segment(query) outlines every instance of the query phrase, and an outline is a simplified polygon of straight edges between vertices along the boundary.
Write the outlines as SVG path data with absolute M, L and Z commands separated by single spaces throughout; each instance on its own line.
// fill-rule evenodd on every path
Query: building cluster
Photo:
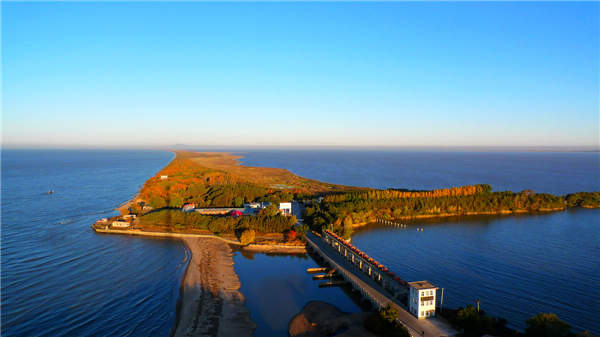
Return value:
M 334 249 L 342 256 L 380 285 L 394 297 L 404 303 L 409 309 L 409 311 L 419 319 L 435 316 L 436 298 L 437 287 L 427 281 L 407 282 L 396 275 L 388 268 L 356 247 L 336 234 L 329 230 L 324 229 L 322 235 L 324 241 Z
M 183 204 L 182 211 L 187 212 L 197 212 L 203 215 L 230 215 L 233 217 L 238 217 L 244 215 L 252 215 L 259 214 L 261 210 L 271 205 L 269 202 L 255 202 L 244 204 L 243 208 L 228 207 L 224 208 L 197 208 L 194 203 Z M 281 215 L 292 215 L 292 202 L 283 202 L 278 204 L 278 208 Z
M 110 222 L 107 218 L 103 218 L 97 221 L 96 220 L 96 225 L 106 227 L 104 228 L 108 230 L 109 224 L 111 228 L 120 229 L 122 229 L 131 227 L 133 220 L 135 220 L 136 216 L 135 214 L 127 214 L 115 219 L 111 221 Z

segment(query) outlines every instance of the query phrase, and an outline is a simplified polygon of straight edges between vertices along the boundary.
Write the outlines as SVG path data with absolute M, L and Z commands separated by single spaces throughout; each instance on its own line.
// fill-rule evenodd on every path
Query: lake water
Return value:
M 408 280 L 428 280 L 445 289 L 443 306 L 456 307 L 471 304 L 480 298 L 482 308 L 490 314 L 508 319 L 510 326 L 522 329 L 526 319 L 540 312 L 553 312 L 572 325 L 575 331 L 586 329 L 600 334 L 600 289 L 600 210 L 577 209 L 565 212 L 534 215 L 450 218 L 441 220 L 410 221 L 407 229 L 372 226 L 356 233 L 353 238 L 354 244 Z M 565 194 L 580 191 L 600 191 L 600 153 L 534 153 L 370 151 L 251 151 L 242 153 L 246 165 L 286 168 L 300 176 L 341 184 L 385 188 L 429 189 L 487 182 L 496 190 L 520 191 L 525 189 L 558 194 Z M 247 271 L 254 262 L 237 256 L 236 265 L 242 284 L 254 284 L 263 277 Z M 248 304 L 252 312 L 258 311 L 259 294 L 247 293 Z M 269 263 L 282 263 L 285 273 L 292 268 L 275 258 L 268 259 Z M 307 282 L 305 292 L 314 291 L 312 283 Z M 285 291 L 276 291 L 277 296 L 286 297 Z M 415 227 L 424 227 L 424 232 L 416 232 Z M 348 311 L 357 310 L 347 306 Z
M 186 264 L 186 251 L 180 241 L 101 235 L 95 234 L 89 226 L 97 219 L 115 214 L 114 209 L 135 195 L 144 182 L 169 162 L 173 156 L 170 152 L 152 151 L 73 151 L 3 150 L 2 155 L 2 219 L 1 306 L 2 336 L 167 336 L 174 323 L 180 280 Z M 54 194 L 46 194 L 51 189 L 55 190 Z
M 2 155 L 2 208 L 1 315 L 3 336 L 167 336 L 174 323 L 180 280 L 187 262 L 186 250 L 180 241 L 94 234 L 89 226 L 97 219 L 115 214 L 114 208 L 134 196 L 145 181 L 169 162 L 173 155 L 162 151 L 56 150 L 3 150 Z M 445 288 L 445 304 L 452 306 L 465 305 L 480 297 L 484 310 L 508 318 L 513 325 L 521 327 L 526 318 L 539 311 L 553 311 L 579 329 L 586 328 L 598 334 L 600 330 L 596 317 L 600 307 L 598 285 L 600 214 L 598 210 L 578 210 L 546 215 L 448 219 L 443 222 L 413 225 L 427 228 L 424 232 L 379 228 L 356 233 L 355 243 L 408 279 L 428 279 Z M 248 165 L 283 167 L 306 177 L 343 184 L 383 188 L 392 187 L 422 189 L 488 182 L 496 189 L 522 190 L 529 187 L 539 192 L 565 193 L 600 190 L 599 153 L 481 153 L 370 151 L 253 151 L 245 153 Z M 234 260 L 253 320 L 259 324 L 254 336 L 286 336 L 288 322 L 309 300 L 325 300 L 346 311 L 359 311 L 360 307 L 338 288 L 320 289 L 304 270 L 317 264 L 308 257 L 272 256 L 262 254 L 246 255 L 236 252 Z M 45 194 L 52 188 L 55 194 Z
M 354 301 L 339 288 L 335 287 L 325 288 L 319 288 L 318 284 L 323 281 L 312 280 L 312 276 L 305 271 L 309 268 L 320 267 L 310 256 L 304 254 L 296 255 L 253 254 L 236 252 L 234 256 L 235 269 L 239 276 L 242 284 L 240 290 L 246 298 L 246 304 L 251 312 L 251 318 L 258 325 L 253 336 L 288 336 L 288 323 L 308 302 L 318 300 L 334 304 L 341 310 L 347 312 L 358 312 L 362 309 L 357 302 L 361 300 L 354 297 Z

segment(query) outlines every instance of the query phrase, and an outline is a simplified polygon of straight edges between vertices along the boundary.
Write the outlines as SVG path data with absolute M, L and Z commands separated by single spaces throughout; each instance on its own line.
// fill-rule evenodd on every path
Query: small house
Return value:
M 195 209 L 195 204 L 193 203 L 185 203 L 182 208 L 183 212 L 193 212 Z
M 160 178 L 161 180 L 165 180 L 168 179 L 168 175 L 161 175 Z
M 284 215 L 292 215 L 292 203 L 290 202 L 282 202 L 284 203 L 279 203 L 279 211 Z

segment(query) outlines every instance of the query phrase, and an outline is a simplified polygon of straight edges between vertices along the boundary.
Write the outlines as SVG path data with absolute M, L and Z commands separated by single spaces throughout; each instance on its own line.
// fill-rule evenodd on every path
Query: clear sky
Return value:
M 180 143 L 194 145 L 413 146 L 599 146 L 599 3 L 517 2 L 481 3 L 468 2 L 358 3 L 192 3 L 178 2 L 40 3 L 2 2 L 2 109 L 4 146 L 154 146 Z

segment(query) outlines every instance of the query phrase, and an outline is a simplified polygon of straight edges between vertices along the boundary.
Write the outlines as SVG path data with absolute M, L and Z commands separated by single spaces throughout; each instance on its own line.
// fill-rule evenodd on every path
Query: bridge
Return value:
M 405 303 L 408 295 L 408 283 L 402 280 L 377 262 L 332 233 L 326 230 L 321 235 L 310 231 L 306 233 L 307 247 L 320 256 L 356 290 L 378 310 L 390 303 L 398 312 L 398 321 L 404 325 L 413 337 L 429 337 L 452 336 L 458 333 L 448 324 L 438 317 L 430 317 L 426 319 L 419 319 L 410 313 Z

